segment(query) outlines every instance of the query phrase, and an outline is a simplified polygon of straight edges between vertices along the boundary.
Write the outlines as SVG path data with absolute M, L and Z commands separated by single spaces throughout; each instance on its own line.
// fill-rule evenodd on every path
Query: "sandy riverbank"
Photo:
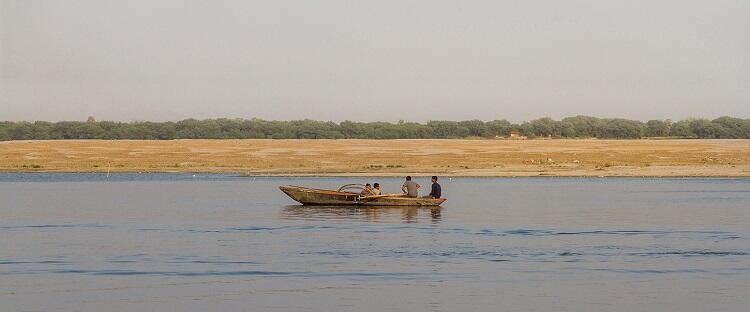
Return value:
M 498 140 L 203 140 L 137 141 L 70 140 L 66 141 L 16 141 L 0 143 L 0 172 L 228 172 L 253 175 L 332 175 L 336 176 L 361 175 L 389 176 L 393 175 L 494 176 L 688 176 L 711 177 L 750 177 L 750 140 L 536 140 L 520 141 Z

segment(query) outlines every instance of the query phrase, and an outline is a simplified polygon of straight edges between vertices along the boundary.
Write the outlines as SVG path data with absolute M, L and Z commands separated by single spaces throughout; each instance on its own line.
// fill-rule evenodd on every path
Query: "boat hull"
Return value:
M 356 193 L 317 189 L 295 186 L 281 186 L 280 190 L 296 201 L 304 205 L 349 205 L 372 206 L 438 206 L 443 203 L 446 199 L 442 198 L 437 199 L 433 198 L 414 198 L 401 195 L 397 195 L 378 197 L 363 197 Z

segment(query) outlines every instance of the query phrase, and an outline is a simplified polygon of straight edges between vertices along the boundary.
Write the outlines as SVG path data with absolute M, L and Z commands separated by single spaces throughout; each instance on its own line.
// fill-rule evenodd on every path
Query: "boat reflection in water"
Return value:
M 424 222 L 439 223 L 442 218 L 442 207 L 386 206 L 371 207 L 367 206 L 344 206 L 340 205 L 330 206 L 312 206 L 294 205 L 285 207 L 282 212 L 282 218 L 296 220 L 314 220 L 318 221 L 345 220 L 373 222 L 398 222 L 411 223 Z

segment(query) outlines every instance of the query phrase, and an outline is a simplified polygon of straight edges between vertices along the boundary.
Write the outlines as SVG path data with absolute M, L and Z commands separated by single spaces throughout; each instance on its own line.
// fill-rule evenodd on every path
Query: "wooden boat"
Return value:
M 279 186 L 280 190 L 296 201 L 304 205 L 352 205 L 375 206 L 438 206 L 446 200 L 445 198 L 420 198 L 408 197 L 403 194 L 388 194 L 368 196 L 359 195 L 363 186 L 356 184 L 347 184 L 336 190 L 331 190 L 317 189 L 291 185 L 285 186 Z M 361 190 L 355 192 L 351 190 Z

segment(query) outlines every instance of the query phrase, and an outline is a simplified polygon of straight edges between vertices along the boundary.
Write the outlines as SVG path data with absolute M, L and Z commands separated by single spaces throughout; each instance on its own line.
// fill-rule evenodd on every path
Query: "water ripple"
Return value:
M 628 236 L 645 235 L 656 236 L 679 235 L 689 235 L 702 236 L 720 239 L 740 239 L 745 238 L 735 233 L 719 231 L 700 231 L 678 230 L 671 231 L 649 230 L 604 230 L 582 231 L 566 231 L 538 229 L 523 229 L 505 230 L 483 229 L 472 233 L 476 235 L 505 236 L 564 236 L 568 235 L 572 236 L 579 235 L 611 235 Z M 457 232 L 456 228 L 451 230 Z
M 701 250 L 686 250 L 684 251 L 677 250 L 673 251 L 649 252 L 628 253 L 627 255 L 636 256 L 679 256 L 686 257 L 709 256 L 746 256 L 750 255 L 750 252 L 746 251 L 723 251 Z
M 96 224 L 34 224 L 30 225 L 10 225 L 0 226 L 0 230 L 9 230 L 30 229 L 45 229 L 68 228 L 102 228 L 107 227 L 106 225 Z
M 72 274 L 102 276 L 155 276 L 178 277 L 228 276 L 251 276 L 274 277 L 321 277 L 344 278 L 380 278 L 392 280 L 409 280 L 426 279 L 449 276 L 458 277 L 463 275 L 457 274 L 433 272 L 426 273 L 418 272 L 325 272 L 299 271 L 274 271 L 252 270 L 222 271 L 156 271 L 122 270 L 105 269 L 97 270 L 73 269 L 59 269 L 57 270 L 44 270 L 23 272 L 22 274 L 45 274 L 49 273 L 58 274 Z
M 667 274 L 690 273 L 707 273 L 708 271 L 701 269 L 640 269 L 642 270 L 634 269 L 583 269 L 589 271 L 597 271 L 617 273 L 636 274 Z
M 477 248 L 419 249 L 406 248 L 398 249 L 375 249 L 369 248 L 340 250 L 334 249 L 318 251 L 305 251 L 298 253 L 303 256 L 311 255 L 346 258 L 370 257 L 385 258 L 407 258 L 436 260 L 443 259 L 448 261 L 485 260 L 496 262 L 509 262 L 513 261 L 524 262 L 575 262 L 588 261 L 607 262 L 624 257 L 649 257 L 654 258 L 674 256 L 679 257 L 743 257 L 750 256 L 750 250 L 666 250 L 641 249 L 635 249 L 627 247 L 605 246 L 603 247 L 589 247 L 572 250 L 520 248 L 496 249 Z

